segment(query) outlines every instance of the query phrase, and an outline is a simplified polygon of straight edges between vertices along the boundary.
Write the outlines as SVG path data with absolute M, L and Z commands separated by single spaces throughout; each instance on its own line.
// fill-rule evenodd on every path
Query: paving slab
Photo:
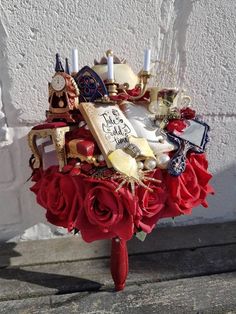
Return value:
M 143 243 L 135 239 L 129 242 L 129 253 L 130 269 L 126 289 L 120 293 L 115 294 L 109 268 L 110 258 L 110 241 L 100 241 L 90 244 L 84 243 L 80 237 L 71 237 L 59 239 L 0 244 L 0 313 L 12 314 L 17 313 L 23 314 L 46 313 L 130 313 L 177 313 L 236 313 L 236 221 L 231 223 L 156 229 Z
M 0 267 L 41 264 L 65 261 L 72 261 L 110 256 L 110 241 L 97 241 L 89 244 L 84 242 L 80 236 L 71 236 L 71 237 L 47 240 L 42 240 L 13 243 L 0 243 Z M 146 240 L 142 242 L 135 238 L 128 242 L 129 253 L 134 254 L 152 252 L 157 252 L 191 248 L 196 248 L 214 245 L 218 245 L 236 243 L 236 222 L 229 222 L 221 224 L 197 225 L 181 227 L 163 227 L 155 229 L 151 234 L 147 236 Z
M 25 266 L 14 268 L 13 267 L 0 270 L 0 301 L 36 297 L 48 295 L 71 293 L 81 291 L 94 291 L 109 290 L 113 288 L 113 282 L 110 274 L 108 258 L 100 258 L 102 259 L 86 260 L 71 262 L 65 262 L 48 264 L 31 266 Z M 133 255 L 129 257 L 130 263 L 130 269 L 127 281 L 128 286 L 139 284 L 173 280 L 181 278 L 191 277 L 228 272 L 236 271 L 236 244 L 228 244 L 230 245 L 172 251 Z
M 60 314 L 70 313 L 91 314 L 107 314 L 122 313 L 137 314 L 164 313 L 187 314 L 213 314 L 226 313 L 231 314 L 236 313 L 236 272 L 224 274 L 198 277 L 149 284 L 133 285 L 118 293 L 109 291 L 104 291 L 93 293 L 85 292 L 62 295 L 47 296 L 43 297 L 19 300 L 1 302 L 0 313 L 23 314 L 39 314 L 43 313 Z

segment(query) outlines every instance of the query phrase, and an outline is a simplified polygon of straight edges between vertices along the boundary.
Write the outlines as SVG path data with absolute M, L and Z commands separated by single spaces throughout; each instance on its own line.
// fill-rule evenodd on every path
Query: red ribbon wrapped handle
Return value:
M 115 285 L 115 289 L 116 291 L 120 291 L 124 289 L 125 287 L 126 280 L 128 273 L 128 267 L 129 269 L 128 262 L 128 258 L 127 245 L 126 241 L 118 238 L 114 238 L 112 239 L 111 260 L 111 264 L 110 266 L 111 270 L 111 274 Z

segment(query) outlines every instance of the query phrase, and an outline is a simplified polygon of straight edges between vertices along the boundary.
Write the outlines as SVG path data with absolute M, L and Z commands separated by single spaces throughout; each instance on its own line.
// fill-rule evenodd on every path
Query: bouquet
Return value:
M 35 193 L 37 202 L 46 209 L 46 217 L 50 223 L 66 228 L 71 232 L 79 232 L 86 242 L 104 239 L 112 239 L 111 270 L 116 290 L 123 290 L 128 272 L 128 258 L 126 242 L 136 235 L 142 242 L 161 218 L 172 217 L 191 214 L 192 208 L 201 205 L 207 207 L 206 196 L 214 191 L 208 183 L 212 176 L 207 170 L 208 164 L 205 153 L 205 148 L 208 141 L 209 126 L 202 121 L 191 106 L 191 98 L 178 88 L 169 88 L 149 87 L 150 71 L 150 50 L 145 50 L 144 67 L 137 76 L 126 62 L 117 57 L 110 51 L 92 67 L 86 66 L 79 70 L 77 50 L 73 50 L 71 71 L 67 60 L 64 68 L 58 53 L 56 57 L 55 73 L 49 85 L 49 109 L 46 113 L 46 122 L 32 128 L 29 134 L 29 144 L 33 153 L 30 160 L 33 185 L 30 190 Z

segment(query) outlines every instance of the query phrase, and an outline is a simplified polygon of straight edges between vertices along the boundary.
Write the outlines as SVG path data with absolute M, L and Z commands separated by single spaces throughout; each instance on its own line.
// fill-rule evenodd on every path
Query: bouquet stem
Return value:
M 128 262 L 128 258 L 127 245 L 126 241 L 119 238 L 114 238 L 112 239 L 111 258 L 111 265 L 110 263 L 111 274 L 115 285 L 115 289 L 116 291 L 120 291 L 124 289 L 125 287 L 126 280 L 128 273 L 128 267 L 129 269 Z

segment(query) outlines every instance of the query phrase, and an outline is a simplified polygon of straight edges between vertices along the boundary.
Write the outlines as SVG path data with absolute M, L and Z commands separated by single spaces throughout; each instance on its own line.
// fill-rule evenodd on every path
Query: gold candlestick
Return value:
M 130 96 L 129 94 L 129 100 L 138 100 L 142 98 L 145 94 L 147 90 L 147 85 L 149 80 L 151 76 L 150 72 L 142 70 L 139 75 L 140 82 L 135 86 L 140 88 L 140 94 L 137 96 Z M 124 94 L 128 95 L 126 89 L 121 89 Z
M 150 72 L 146 71 L 142 70 L 144 71 L 141 71 L 140 76 L 141 85 L 142 83 L 145 87 L 147 85 L 148 81 L 149 80 L 151 76 Z
M 116 96 L 118 92 L 117 90 L 118 84 L 114 81 L 116 80 L 107 80 L 105 83 L 106 86 L 108 91 L 108 95 L 109 97 L 114 96 Z

